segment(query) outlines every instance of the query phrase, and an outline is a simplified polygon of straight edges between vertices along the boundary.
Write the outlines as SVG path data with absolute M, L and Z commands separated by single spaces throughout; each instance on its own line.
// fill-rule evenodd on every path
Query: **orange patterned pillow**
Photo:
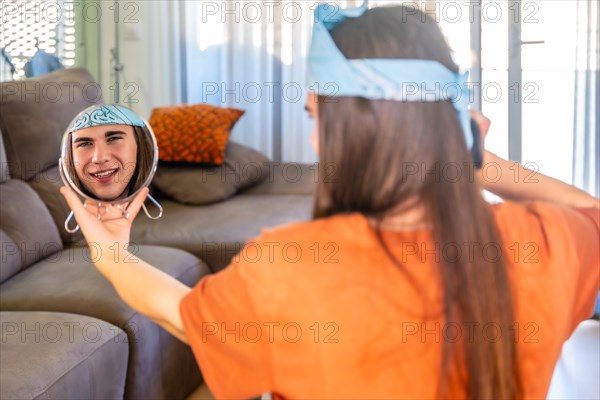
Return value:
M 221 108 L 209 105 L 199 104 L 155 108 L 152 112 L 149 123 L 155 134 L 159 151 L 159 160 L 169 162 L 180 162 L 203 163 L 220 165 L 224 162 L 225 151 L 232 128 L 245 111 L 228 108 Z

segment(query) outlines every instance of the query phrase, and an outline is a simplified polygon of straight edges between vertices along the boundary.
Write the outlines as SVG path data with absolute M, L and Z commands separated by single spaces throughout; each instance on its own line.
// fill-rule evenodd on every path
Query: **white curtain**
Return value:
M 600 114 L 600 106 L 598 99 L 600 88 L 599 76 L 600 72 L 600 55 L 599 38 L 600 9 L 597 2 L 593 0 L 578 0 L 577 47 L 577 66 L 575 80 L 575 101 L 573 178 L 574 184 L 580 187 L 596 197 L 600 197 L 600 128 L 599 124 Z
M 90 48 L 89 53 L 96 51 L 97 57 L 94 64 L 86 60 L 81 64 L 92 71 L 97 71 L 104 101 L 119 103 L 129 107 L 145 118 L 149 118 L 151 110 L 155 107 L 182 103 L 181 48 L 180 44 L 185 42 L 179 29 L 181 23 L 180 2 L 163 0 L 157 1 L 101 1 L 89 0 L 91 10 L 104 17 L 97 21 L 89 19 L 83 22 L 90 28 L 97 30 L 97 34 L 85 44 Z M 119 68 L 115 71 L 117 52 Z
M 187 103 L 206 103 L 226 107 L 234 107 L 247 111 L 234 128 L 232 139 L 260 150 L 275 160 L 312 162 L 316 160 L 316 156 L 308 144 L 308 138 L 313 124 L 307 117 L 304 107 L 306 96 L 305 80 L 306 70 L 306 54 L 309 44 L 313 3 L 286 0 L 280 1 L 248 1 L 185 1 L 186 31 L 186 63 L 185 99 Z

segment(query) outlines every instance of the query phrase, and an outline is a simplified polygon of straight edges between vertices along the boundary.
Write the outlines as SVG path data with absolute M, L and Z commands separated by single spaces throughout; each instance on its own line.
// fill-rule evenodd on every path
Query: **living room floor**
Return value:
M 557 364 L 548 395 L 548 399 L 600 399 L 600 383 L 597 378 L 600 374 L 600 320 L 588 320 L 580 324 L 570 339 L 564 344 L 562 355 Z M 204 383 L 189 396 L 187 400 L 215 400 L 207 386 Z

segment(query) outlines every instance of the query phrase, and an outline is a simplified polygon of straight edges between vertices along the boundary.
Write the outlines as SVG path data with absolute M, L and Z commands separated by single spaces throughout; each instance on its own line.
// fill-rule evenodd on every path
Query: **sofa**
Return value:
M 69 210 L 58 190 L 62 183 L 58 172 L 59 144 L 64 130 L 75 115 L 88 106 L 103 102 L 99 86 L 85 69 L 74 68 L 54 72 L 45 76 L 17 82 L 0 82 L 0 316 L 1 330 L 0 353 L 0 399 L 53 398 L 67 399 L 100 398 L 173 399 L 187 397 L 201 382 L 201 375 L 190 348 L 124 303 L 109 282 L 96 270 L 80 233 L 70 234 L 63 227 Z M 301 179 L 286 179 L 285 172 L 290 165 L 274 163 L 269 177 L 226 200 L 203 206 L 182 204 L 153 190 L 164 210 L 162 219 L 151 220 L 140 212 L 132 228 L 132 245 L 136 255 L 189 286 L 193 286 L 204 276 L 224 268 L 244 244 L 264 228 L 310 218 L 314 185 L 309 165 L 293 165 L 302 174 Z

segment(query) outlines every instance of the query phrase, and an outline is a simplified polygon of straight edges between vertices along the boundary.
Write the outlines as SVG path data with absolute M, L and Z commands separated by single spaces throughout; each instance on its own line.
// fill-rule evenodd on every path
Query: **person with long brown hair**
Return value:
M 192 346 L 208 386 L 217 398 L 248 398 L 268 391 L 284 398 L 395 398 L 462 398 L 481 399 L 544 398 L 562 345 L 580 322 L 590 316 L 599 287 L 600 208 L 598 200 L 574 187 L 538 173 L 532 180 L 526 168 L 485 152 L 481 170 L 473 168 L 477 151 L 465 104 L 430 88 L 464 82 L 437 25 L 426 15 L 400 7 L 349 10 L 338 15 L 318 15 L 327 9 L 318 7 L 309 66 L 312 82 L 331 85 L 333 92 L 312 92 L 305 107 L 315 120 L 314 143 L 321 160 L 313 220 L 269 230 L 246 245 L 225 270 L 202 279 L 192 290 L 140 260 L 129 264 L 103 255 L 101 249 L 117 242 L 124 248 L 129 240 L 130 220 L 96 221 L 92 205 L 86 210 L 70 190 L 62 189 L 87 240 L 97 243 L 91 249 L 98 268 L 111 281 L 125 301 Z M 507 200 L 494 206 L 483 200 L 482 188 Z M 129 208 L 134 217 L 144 200 L 145 191 L 134 199 Z M 485 135 L 489 123 L 481 114 L 473 113 Z

